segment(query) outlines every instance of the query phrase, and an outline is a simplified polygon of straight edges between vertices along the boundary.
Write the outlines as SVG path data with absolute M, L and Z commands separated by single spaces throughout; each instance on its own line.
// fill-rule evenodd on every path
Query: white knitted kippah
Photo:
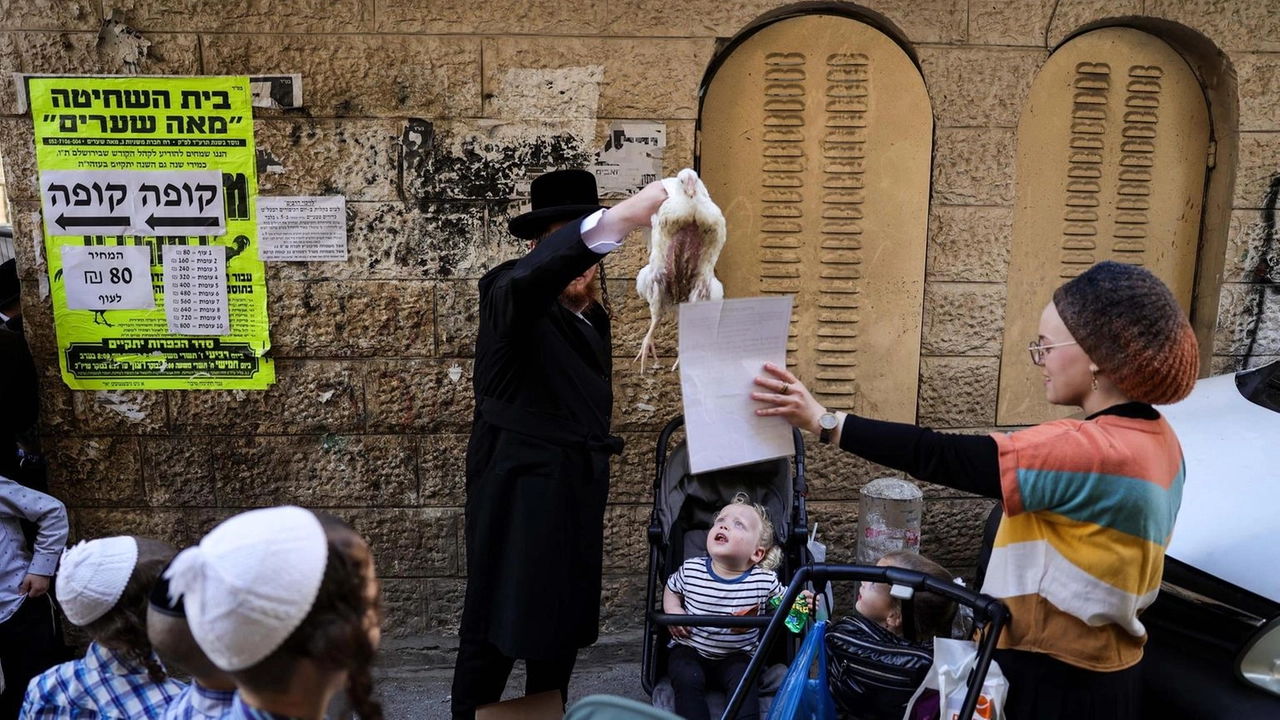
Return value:
M 196 547 L 186 549 L 177 556 L 163 576 L 169 580 L 172 598 L 182 597 L 191 633 L 211 661 L 222 670 L 234 672 L 252 667 L 275 651 L 303 622 L 316 600 L 328 560 L 328 544 L 322 524 L 313 513 L 300 507 L 288 506 L 251 511 L 229 518 L 209 533 Z
M 136 565 L 138 553 L 136 540 L 129 536 L 118 536 L 81 542 L 64 552 L 57 574 L 56 596 L 68 619 L 77 626 L 84 626 L 100 618 L 113 608 L 121 596 Z

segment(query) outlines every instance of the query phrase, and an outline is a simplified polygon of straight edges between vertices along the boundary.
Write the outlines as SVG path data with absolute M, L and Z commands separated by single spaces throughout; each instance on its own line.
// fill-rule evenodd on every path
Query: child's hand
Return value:
M 680 639 L 687 639 L 691 637 L 691 630 L 688 626 L 668 626 L 668 631 L 673 638 Z M 677 611 L 668 611 L 669 614 L 688 614 L 685 610 L 681 609 Z
M 50 578 L 46 576 L 34 574 L 27 574 L 20 585 L 19 592 L 32 599 L 37 598 L 47 593 L 50 585 Z
M 809 609 L 811 615 L 816 610 L 815 602 L 815 596 L 813 592 L 809 590 L 803 590 L 798 597 L 803 600 Z

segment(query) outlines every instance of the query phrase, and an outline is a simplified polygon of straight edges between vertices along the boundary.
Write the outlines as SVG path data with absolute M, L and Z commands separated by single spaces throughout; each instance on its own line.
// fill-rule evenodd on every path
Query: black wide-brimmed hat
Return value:
M 578 168 L 548 172 L 533 180 L 530 187 L 531 210 L 511 219 L 508 226 L 510 232 L 518 238 L 534 239 L 543 233 L 548 225 L 554 222 L 574 219 L 601 209 L 595 178 L 592 173 Z

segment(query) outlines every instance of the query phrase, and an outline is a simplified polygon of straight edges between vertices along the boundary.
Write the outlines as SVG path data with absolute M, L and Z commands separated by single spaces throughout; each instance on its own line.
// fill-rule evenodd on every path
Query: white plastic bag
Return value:
M 819 524 L 815 523 L 807 541 L 807 547 L 815 563 L 826 563 L 826 545 L 817 541 L 818 529 Z M 817 607 L 817 620 L 827 620 L 834 608 L 834 597 L 832 585 L 828 583 L 825 592 L 818 598 Z M 816 591 L 811 582 L 808 589 Z
M 934 664 L 925 680 L 909 702 L 903 720 L 911 720 L 913 708 L 926 689 L 936 690 L 939 694 L 941 711 L 940 720 L 960 720 L 959 715 L 968 690 L 966 683 L 970 673 L 977 666 L 978 644 L 972 641 L 935 638 L 934 643 Z M 993 660 L 990 664 L 972 720 L 1005 720 L 1004 706 L 1008 691 L 1008 683 L 997 663 Z

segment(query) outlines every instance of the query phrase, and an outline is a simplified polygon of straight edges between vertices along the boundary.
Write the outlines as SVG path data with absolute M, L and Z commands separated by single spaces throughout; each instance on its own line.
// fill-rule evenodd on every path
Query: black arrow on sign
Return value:
M 130 217 L 102 216 L 67 216 L 61 213 L 54 222 L 64 230 L 73 227 L 127 227 L 130 223 Z
M 219 223 L 217 217 L 180 217 L 174 216 L 158 217 L 153 214 L 146 219 L 146 224 L 154 230 L 160 227 L 216 227 Z

